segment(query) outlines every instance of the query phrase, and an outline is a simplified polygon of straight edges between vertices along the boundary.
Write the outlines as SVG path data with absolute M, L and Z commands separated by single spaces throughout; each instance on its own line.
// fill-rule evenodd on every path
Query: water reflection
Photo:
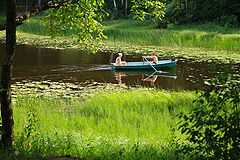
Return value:
M 122 77 L 127 76 L 125 73 L 122 73 L 121 72 L 113 74 L 115 75 L 115 78 L 118 83 L 118 84 L 122 84 Z
M 149 71 L 138 71 L 140 70 L 134 71 L 124 71 L 114 70 L 114 73 L 116 81 L 120 84 L 124 83 L 122 79 L 124 77 L 137 76 L 142 80 L 140 81 L 149 82 L 149 83 L 151 86 L 155 86 L 155 82 L 156 82 L 158 77 L 161 77 L 175 79 L 177 78 L 176 73 L 174 70 L 164 71 L 153 71 L 155 72 Z
M 215 62 L 201 62 L 180 58 L 182 57 L 177 57 L 179 60 L 176 67 L 171 70 L 165 71 L 168 73 L 163 73 L 150 76 L 154 71 L 135 71 L 113 72 L 110 65 L 115 59 L 117 55 L 109 53 L 103 52 L 95 54 L 92 54 L 77 50 L 60 50 L 40 48 L 24 45 L 16 46 L 16 55 L 14 59 L 13 76 L 13 82 L 25 80 L 30 81 L 39 81 L 46 80 L 58 82 L 82 82 L 91 81 L 111 83 L 123 83 L 129 86 L 143 86 L 150 87 L 154 86 L 155 88 L 179 90 L 193 90 L 196 88 L 202 89 L 204 86 L 204 82 L 214 77 L 218 74 L 224 72 L 223 67 L 230 64 L 223 64 Z M 132 62 L 140 61 L 141 55 L 127 55 L 127 61 Z M 239 74 L 240 70 L 240 64 L 231 64 L 234 73 Z M 4 50 L 4 45 L 0 45 L 0 63 L 2 60 Z M 158 59 L 169 59 L 169 57 L 162 57 Z M 178 78 L 174 79 L 175 75 Z
M 142 79 L 140 80 L 150 82 L 150 85 L 153 86 L 154 86 L 154 82 L 156 81 L 158 76 L 156 75 L 151 75 L 147 77 L 143 74 L 142 75 Z

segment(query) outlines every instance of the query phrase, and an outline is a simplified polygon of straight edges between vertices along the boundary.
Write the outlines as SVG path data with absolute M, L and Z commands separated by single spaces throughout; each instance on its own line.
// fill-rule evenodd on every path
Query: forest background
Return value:
M 160 2 L 166 3 L 165 14 L 163 22 L 159 22 L 159 27 L 167 27 L 167 24 L 182 24 L 200 22 L 215 22 L 225 26 L 235 26 L 239 24 L 240 18 L 240 4 L 238 0 L 161 0 Z M 105 9 L 110 15 L 107 19 L 128 19 L 134 17 L 130 11 L 131 7 L 134 4 L 129 0 L 105 0 Z M 17 4 L 18 14 L 22 12 L 28 12 L 31 8 L 45 4 L 49 1 L 46 0 L 17 0 Z M 0 1 L 0 11 L 3 16 L 5 12 L 5 1 Z

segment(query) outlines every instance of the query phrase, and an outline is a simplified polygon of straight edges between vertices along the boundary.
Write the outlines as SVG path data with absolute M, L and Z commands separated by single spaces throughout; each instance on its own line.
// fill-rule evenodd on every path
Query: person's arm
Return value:
M 153 56 L 142 56 L 143 59 L 148 58 L 153 58 Z
M 153 56 L 142 56 L 144 62 L 146 60 L 144 59 L 153 58 Z

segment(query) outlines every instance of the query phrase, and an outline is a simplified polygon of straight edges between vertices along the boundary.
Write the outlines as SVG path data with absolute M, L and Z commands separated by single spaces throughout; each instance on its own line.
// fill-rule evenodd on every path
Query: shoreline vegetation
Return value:
M 179 152 L 179 148 L 184 147 L 186 137 L 177 129 L 177 123 L 180 121 L 176 115 L 183 112 L 187 113 L 195 107 L 193 100 L 198 96 L 196 93 L 188 91 L 169 91 L 146 88 L 133 88 L 114 86 L 112 84 L 91 90 L 89 87 L 97 87 L 93 84 L 84 84 L 87 86 L 77 86 L 73 84 L 62 84 L 50 82 L 25 82 L 26 90 L 20 90 L 24 88 L 21 83 L 14 84 L 13 89 L 14 93 L 13 97 L 13 101 L 15 128 L 15 144 L 14 152 L 6 152 L 0 149 L 0 159 L 44 159 L 48 160 L 59 159 L 141 159 L 194 159 L 194 151 L 189 158 L 184 152 Z M 147 22 L 121 20 L 117 21 L 110 21 L 104 22 L 105 32 L 110 39 L 104 41 L 103 50 L 107 52 L 122 52 L 126 54 L 134 54 L 145 55 L 154 50 L 161 57 L 180 57 L 198 60 L 205 60 L 216 59 L 227 64 L 231 59 L 235 63 L 240 63 L 240 29 L 231 30 L 220 27 L 213 24 L 198 24 L 182 26 L 169 26 L 169 29 L 155 29 L 154 24 Z M 17 28 L 17 44 L 32 45 L 46 48 L 65 49 L 83 49 L 75 44 L 73 39 L 64 37 L 53 39 L 45 34 L 44 28 L 34 19 Z M 4 36 L 5 32 L 0 31 L 0 43 L 4 43 Z M 37 93 L 41 90 L 39 94 L 24 95 L 23 93 L 28 94 L 27 90 Z M 62 95 L 68 94 L 70 96 L 60 96 Z M 55 98 L 54 93 L 58 94 Z M 74 92 L 65 92 L 70 90 Z M 208 28 L 212 25 L 212 29 Z
M 178 57 L 190 59 L 194 59 L 200 61 L 213 60 L 218 60 L 225 63 L 232 61 L 235 63 L 240 63 L 240 28 L 233 29 L 220 26 L 212 23 L 204 24 L 193 24 L 177 26 L 171 25 L 170 24 L 169 29 L 156 29 L 156 25 L 152 22 L 145 22 L 133 20 L 118 20 L 114 21 L 104 21 L 103 24 L 104 32 L 108 37 L 108 39 L 103 41 L 102 51 L 107 52 L 122 52 L 127 55 L 132 54 L 146 55 L 153 51 L 157 52 L 157 55 L 163 58 L 178 58 Z M 34 18 L 30 22 L 26 22 L 17 28 L 17 44 L 33 45 L 38 47 L 58 49 L 79 49 L 84 50 L 83 46 L 76 44 L 76 42 L 73 38 L 67 37 L 59 37 L 54 39 L 47 35 L 43 25 Z M 0 31 L 0 43 L 4 43 L 5 31 Z
M 42 159 L 52 159 L 56 157 L 60 159 L 61 156 L 71 155 L 69 159 L 76 157 L 83 159 L 147 159 L 171 159 L 188 158 L 182 153 L 178 153 L 178 145 L 174 140 L 179 139 L 178 143 L 184 143 L 185 137 L 177 130 L 176 125 L 179 120 L 176 115 L 181 112 L 188 113 L 195 105 L 191 102 L 197 97 L 196 93 L 188 91 L 180 91 L 176 92 L 144 88 L 126 88 L 126 86 L 100 85 L 97 88 L 94 84 L 88 83 L 82 84 L 80 88 L 77 84 L 53 83 L 48 80 L 43 82 L 24 82 L 25 90 L 21 83 L 17 83 L 13 85 L 14 97 L 13 105 L 14 109 L 15 133 L 15 144 L 16 146 L 14 154 L 10 154 L 11 159 Z M 66 95 L 61 91 L 65 90 L 70 94 L 70 87 L 74 92 L 75 96 L 68 97 L 59 95 Z M 81 97 L 77 96 L 76 89 L 80 91 L 85 91 L 85 96 Z M 2 154 L 0 150 L 0 159 L 10 156 L 6 152 Z M 34 92 L 39 94 L 28 94 Z

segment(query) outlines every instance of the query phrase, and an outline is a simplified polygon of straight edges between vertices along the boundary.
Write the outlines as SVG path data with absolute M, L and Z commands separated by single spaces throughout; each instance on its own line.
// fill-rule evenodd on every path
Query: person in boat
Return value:
M 115 64 L 118 65 L 126 65 L 126 61 L 122 61 L 121 59 L 122 57 L 122 53 L 118 53 L 119 56 L 116 58 Z
M 145 59 L 153 59 L 153 64 L 158 64 L 158 59 L 154 52 L 152 52 L 151 56 L 142 56 L 143 62 L 147 60 Z

